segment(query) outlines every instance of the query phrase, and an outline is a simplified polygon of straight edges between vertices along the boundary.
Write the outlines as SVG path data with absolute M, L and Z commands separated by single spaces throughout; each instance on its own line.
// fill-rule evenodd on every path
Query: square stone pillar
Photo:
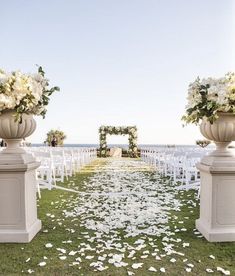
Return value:
M 36 188 L 36 174 L 35 170 L 39 165 L 39 163 L 35 161 L 31 154 L 24 153 L 18 154 L 0 153 L 0 243 L 7 243 L 11 242 L 18 243 L 26 243 L 31 241 L 41 228 L 41 222 L 37 217 Z
M 196 227 L 209 242 L 218 242 L 235 241 L 235 157 L 222 157 L 208 156 L 203 158 L 201 162 L 196 166 L 200 171 L 201 178 L 200 201 L 200 218 L 196 222 Z

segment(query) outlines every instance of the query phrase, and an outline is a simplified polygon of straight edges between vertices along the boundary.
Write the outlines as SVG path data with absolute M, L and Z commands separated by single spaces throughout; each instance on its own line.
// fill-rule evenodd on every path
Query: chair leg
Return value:
M 37 182 L 37 190 L 39 199 L 41 199 L 41 195 L 40 188 L 38 181 Z
M 37 191 L 39 199 L 41 199 L 41 194 L 40 189 L 39 182 L 37 174 L 37 170 L 35 173 L 36 181 Z

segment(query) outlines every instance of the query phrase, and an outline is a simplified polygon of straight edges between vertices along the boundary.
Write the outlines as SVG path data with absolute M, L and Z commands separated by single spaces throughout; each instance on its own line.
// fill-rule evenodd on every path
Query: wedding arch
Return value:
M 99 128 L 100 146 L 100 156 L 103 157 L 107 157 L 107 145 L 106 136 L 109 135 L 129 135 L 129 139 L 128 137 L 129 143 L 129 151 L 128 149 L 129 156 L 134 158 L 138 157 L 137 140 L 137 127 L 135 126 L 118 126 L 120 127 L 112 126 L 102 126 Z

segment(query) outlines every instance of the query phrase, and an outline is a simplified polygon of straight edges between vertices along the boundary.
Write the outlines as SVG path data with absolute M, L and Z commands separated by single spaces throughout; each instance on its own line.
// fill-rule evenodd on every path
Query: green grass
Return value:
M 183 228 L 188 230 L 184 232 L 177 232 L 172 238 L 182 240 L 179 242 L 172 242 L 175 250 L 185 254 L 184 256 L 177 255 L 163 256 L 161 261 L 157 261 L 151 254 L 155 248 L 159 249 L 158 255 L 164 254 L 163 248 L 164 236 L 160 237 L 141 236 L 136 238 L 125 238 L 121 230 L 119 231 L 118 242 L 123 243 L 133 244 L 137 238 L 142 238 L 149 242 L 145 248 L 137 252 L 134 256 L 135 260 L 126 257 L 123 261 L 130 264 L 126 267 L 117 268 L 107 262 L 105 263 L 110 268 L 102 272 L 95 272 L 94 268 L 90 267 L 91 260 L 84 259 L 86 255 L 93 255 L 97 262 L 97 256 L 101 254 L 117 253 L 117 250 L 106 250 L 100 253 L 92 250 L 88 250 L 72 256 L 67 255 L 69 252 L 78 250 L 78 246 L 83 243 L 88 244 L 86 236 L 92 237 L 93 232 L 80 226 L 79 217 L 75 218 L 66 218 L 63 214 L 63 210 L 69 210 L 69 203 L 78 197 L 78 201 L 80 195 L 73 193 L 54 189 L 51 191 L 43 190 L 41 199 L 38 203 L 38 215 L 42 222 L 42 229 L 33 240 L 30 244 L 0 244 L 0 275 L 17 275 L 28 274 L 28 269 L 34 270 L 33 275 L 108 275 L 127 275 L 127 271 L 131 271 L 140 276 L 145 275 L 208 275 L 205 268 L 212 268 L 215 272 L 211 275 L 222 275 L 221 272 L 216 272 L 216 267 L 221 267 L 230 270 L 231 275 L 235 275 L 235 243 L 210 243 L 195 233 L 195 219 L 199 217 L 199 208 L 194 191 L 183 192 L 179 192 L 178 197 L 184 204 L 180 211 L 171 211 L 169 225 L 170 229 Z M 102 165 L 107 161 L 102 160 L 98 160 L 71 179 L 58 185 L 66 187 L 73 188 L 75 184 L 81 191 L 85 191 L 86 187 L 82 184 L 93 174 L 93 167 Z M 60 252 L 55 248 L 62 248 L 67 250 L 66 254 L 61 254 L 67 256 L 67 260 L 60 260 L 59 257 Z M 133 262 L 140 262 L 144 263 L 143 267 L 137 270 L 130 268 Z M 193 264 L 192 272 L 188 274 L 185 270 L 187 264 Z M 146 249 L 151 252 L 146 259 L 140 259 Z M 72 265 L 77 257 L 81 257 L 82 261 L 79 265 Z M 146 175 L 154 180 L 155 176 L 153 172 L 147 170 Z M 152 266 L 158 270 L 157 274 L 147 270 Z M 89 244 L 94 248 L 99 248 L 98 243 L 92 242 Z M 42 267 L 37 265 L 42 261 L 46 261 L 46 266 Z M 45 248 L 46 243 L 54 244 L 52 248 Z M 160 267 L 166 268 L 166 273 L 159 272 Z M 189 243 L 189 247 L 182 248 L 183 242 Z M 170 258 L 176 258 L 175 264 L 170 262 Z M 149 243 L 152 243 L 157 247 L 152 247 Z M 72 241 L 72 243 L 62 243 L 67 241 Z M 211 260 L 210 255 L 216 256 Z M 183 224 L 179 223 L 183 220 Z M 25 261 L 30 258 L 28 262 Z

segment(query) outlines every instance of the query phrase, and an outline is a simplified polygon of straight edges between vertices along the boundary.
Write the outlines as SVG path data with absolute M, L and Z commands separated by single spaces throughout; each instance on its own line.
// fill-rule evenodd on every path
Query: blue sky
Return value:
M 67 143 L 98 143 L 98 127 L 103 124 L 114 125 L 138 125 L 139 143 L 162 143 L 183 144 L 192 143 L 201 136 L 197 127 L 191 126 L 183 128 L 180 119 L 184 112 L 188 84 L 198 76 L 221 76 L 228 71 L 235 71 L 235 22 L 233 18 L 235 2 L 231 0 L 109 0 L 65 0 L 37 1 L 9 0 L 1 1 L 0 34 L 1 44 L 0 59 L 2 68 L 8 70 L 18 69 L 28 72 L 36 70 L 35 63 L 43 66 L 52 84 L 60 86 L 62 92 L 52 95 L 46 119 L 37 118 L 38 128 L 29 140 L 33 142 L 43 142 L 47 131 L 53 128 L 59 128 L 67 134 Z M 127 143 L 127 137 L 110 137 L 108 143 Z

